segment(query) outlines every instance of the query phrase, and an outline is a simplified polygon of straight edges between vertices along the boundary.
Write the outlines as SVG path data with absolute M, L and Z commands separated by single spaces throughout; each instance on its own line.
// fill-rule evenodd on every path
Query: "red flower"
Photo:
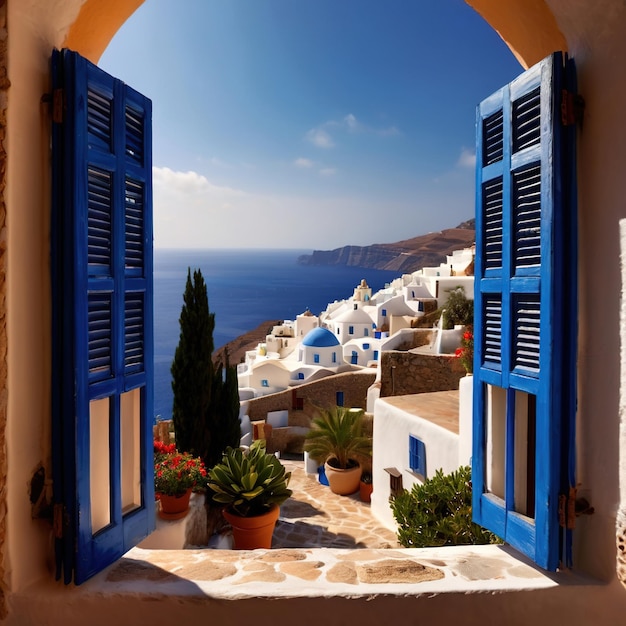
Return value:
M 200 459 L 188 453 L 179 453 L 174 444 L 165 444 L 154 441 L 154 470 L 155 492 L 168 495 L 178 495 L 190 488 L 197 490 L 206 488 L 206 472 Z

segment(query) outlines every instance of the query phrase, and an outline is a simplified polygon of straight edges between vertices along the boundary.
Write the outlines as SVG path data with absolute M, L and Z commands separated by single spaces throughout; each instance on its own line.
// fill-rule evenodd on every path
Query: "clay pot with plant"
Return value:
M 293 494 L 288 487 L 291 475 L 274 455 L 266 452 L 266 441 L 261 439 L 254 441 L 248 449 L 227 447 L 220 462 L 209 471 L 208 487 L 213 493 L 212 498 L 214 502 L 224 505 L 223 515 L 233 528 L 234 549 L 271 548 L 273 531 L 278 518 L 280 505 Z
M 312 428 L 306 435 L 304 448 L 309 456 L 320 463 L 324 463 L 326 476 L 328 480 L 331 491 L 340 495 L 346 495 L 356 492 L 359 488 L 359 483 L 362 471 L 360 460 L 372 456 L 372 439 L 363 433 L 363 424 L 364 410 L 336 406 L 329 409 L 321 410 L 312 422 Z
M 189 509 L 190 496 L 193 490 L 203 491 L 206 485 L 206 471 L 201 459 L 190 454 L 178 452 L 174 444 L 166 444 L 154 440 L 154 474 L 155 492 L 160 500 L 159 515 L 162 519 L 171 520 L 179 519 L 185 516 Z

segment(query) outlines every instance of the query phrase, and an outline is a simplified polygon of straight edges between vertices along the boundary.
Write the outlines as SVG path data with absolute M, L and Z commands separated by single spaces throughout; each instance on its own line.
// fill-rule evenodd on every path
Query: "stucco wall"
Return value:
M 626 473 L 626 219 L 621 219 L 620 224 L 621 264 L 622 277 L 621 290 L 621 380 L 620 405 L 620 455 L 619 462 L 620 472 L 623 477 Z M 616 524 L 617 528 L 616 538 L 617 552 L 617 571 L 620 582 L 626 587 L 626 485 L 623 480 L 620 486 L 620 506 L 618 511 Z
M 382 398 L 376 402 L 373 429 L 374 452 L 373 459 L 373 490 L 371 504 L 372 514 L 388 528 L 396 530 L 396 526 L 389 500 L 391 494 L 390 476 L 385 469 L 393 468 L 400 472 L 402 479 L 402 487 L 410 491 L 414 485 L 423 483 L 425 478 L 430 479 L 440 468 L 446 475 L 459 467 L 459 435 L 419 417 L 391 405 Z M 426 477 L 420 477 L 410 470 L 409 455 L 409 438 L 411 434 L 425 443 L 426 459 Z
M 6 436 L 7 414 L 7 360 L 6 295 L 6 263 L 7 259 L 6 250 L 6 210 L 5 197 L 7 157 L 6 148 L 7 139 L 6 135 L 8 91 L 10 84 L 8 78 L 7 53 L 6 5 L 3 1 L 0 5 L 0 620 L 6 616 L 6 599 L 5 595 L 8 589 L 8 582 L 6 576 L 6 548 L 7 528 L 6 505 L 7 453 Z

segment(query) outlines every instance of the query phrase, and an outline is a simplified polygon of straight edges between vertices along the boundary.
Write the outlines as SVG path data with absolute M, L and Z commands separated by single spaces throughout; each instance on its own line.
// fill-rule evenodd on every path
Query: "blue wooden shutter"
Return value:
M 152 441 L 153 397 L 151 101 L 68 49 L 53 54 L 53 208 L 52 231 L 53 332 L 53 458 L 57 575 L 79 584 L 114 561 L 154 529 L 154 497 Z
M 557 53 L 535 66 L 480 104 L 477 113 L 477 165 L 473 467 L 473 518 L 544 567 L 553 571 L 564 557 L 562 549 L 564 531 L 559 524 L 559 501 L 575 486 L 573 437 L 575 404 L 576 284 L 576 209 L 573 171 L 574 127 L 564 127 L 561 117 L 562 96 L 574 74 L 573 63 Z
M 426 469 L 426 454 L 425 443 L 417 437 L 413 435 L 409 435 L 409 466 L 411 470 L 425 479 L 427 478 Z

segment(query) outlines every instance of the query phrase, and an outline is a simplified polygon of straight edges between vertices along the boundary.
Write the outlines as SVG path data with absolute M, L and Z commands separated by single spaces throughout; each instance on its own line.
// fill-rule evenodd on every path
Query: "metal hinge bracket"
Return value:
M 585 103 L 583 97 L 578 94 L 572 93 L 565 89 L 562 90 L 561 105 L 561 123 L 565 126 L 569 126 L 578 124 L 582 127 L 584 115 Z
M 64 120 L 64 89 L 58 88 L 53 91 L 52 98 L 52 116 L 53 122 L 58 124 L 62 124 Z
M 559 524 L 561 528 L 574 529 L 575 527 L 575 514 L 576 492 L 576 487 L 570 487 L 568 495 L 563 494 L 559 495 Z
M 63 539 L 63 530 L 65 523 L 65 506 L 61 503 L 55 503 L 53 509 L 53 531 L 55 539 Z

